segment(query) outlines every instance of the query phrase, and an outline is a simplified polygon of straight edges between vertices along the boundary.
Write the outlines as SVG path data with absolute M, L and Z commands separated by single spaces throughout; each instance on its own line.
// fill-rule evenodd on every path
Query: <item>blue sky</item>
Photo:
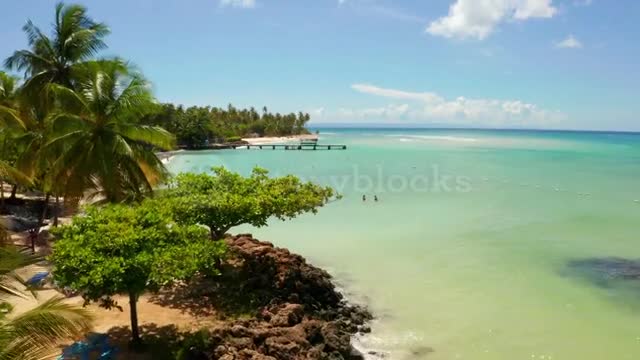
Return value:
M 640 32 L 640 2 L 633 0 L 431 0 L 427 1 L 353 0 L 83 0 L 93 18 L 107 23 L 112 30 L 104 56 L 117 55 L 133 61 L 153 83 L 156 96 L 161 101 L 195 105 L 267 106 L 274 111 L 310 111 L 314 123 L 384 123 L 388 125 L 414 123 L 430 125 L 629 130 L 640 130 L 640 43 L 637 39 Z M 0 57 L 4 58 L 27 44 L 20 27 L 29 19 L 49 31 L 55 1 L 43 0 L 6 1 L 0 18 Z

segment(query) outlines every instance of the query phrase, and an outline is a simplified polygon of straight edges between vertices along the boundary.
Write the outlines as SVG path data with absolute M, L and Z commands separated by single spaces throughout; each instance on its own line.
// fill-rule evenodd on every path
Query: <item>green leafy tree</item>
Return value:
M 24 85 L 26 92 L 33 94 L 39 94 L 48 84 L 53 83 L 73 88 L 74 75 L 79 64 L 91 59 L 102 49 L 107 48 L 103 38 L 110 33 L 106 24 L 96 22 L 87 15 L 87 9 L 80 5 L 66 5 L 58 2 L 55 9 L 52 37 L 46 36 L 42 30 L 29 21 L 23 28 L 28 39 L 29 49 L 15 51 L 4 63 L 7 68 L 25 73 L 26 81 Z
M 51 135 L 47 146 L 65 149 L 50 167 L 56 181 L 66 184 L 65 195 L 80 196 L 87 190 L 93 190 L 108 202 L 119 202 L 139 199 L 151 193 L 153 187 L 163 181 L 168 174 L 164 166 L 155 154 L 153 149 L 171 149 L 174 145 L 174 137 L 167 131 L 159 127 L 140 124 L 140 119 L 155 107 L 147 81 L 140 75 L 130 70 L 126 64 L 120 61 L 93 61 L 77 69 L 76 91 L 54 83 L 50 88 L 60 105 L 60 110 L 51 116 Z
M 209 227 L 212 240 L 219 240 L 233 227 L 244 224 L 249 224 L 257 227 L 266 226 L 269 218 L 273 217 L 283 220 L 290 219 L 307 212 L 315 212 L 335 196 L 332 188 L 319 186 L 309 182 L 303 182 L 295 176 L 269 178 L 267 170 L 255 168 L 248 178 L 219 167 L 213 169 L 214 175 L 185 173 L 177 175 L 169 189 L 164 192 L 164 196 L 177 221 L 186 224 L 200 224 Z
M 57 350 L 60 342 L 70 340 L 81 336 L 90 330 L 92 319 L 88 311 L 65 303 L 63 298 L 53 298 L 44 302 L 35 308 L 8 320 L 0 318 L 0 360 L 37 360 L 49 357 Z M 20 283 L 20 278 L 16 276 L 15 270 L 42 261 L 42 258 L 19 251 L 12 247 L 0 246 L 0 294 L 7 296 L 19 296 L 24 297 L 29 296 L 15 286 Z
M 98 301 L 105 307 L 118 306 L 112 301 L 112 296 L 118 294 L 128 294 L 131 317 L 132 339 L 135 344 L 140 341 L 136 304 L 140 295 L 147 291 L 155 291 L 177 280 L 186 280 L 199 272 L 210 274 L 217 274 L 216 264 L 225 253 L 225 244 L 208 242 L 206 230 L 201 227 L 192 225 L 184 226 L 173 223 L 157 202 L 147 201 L 136 207 L 120 205 L 111 205 L 101 208 L 89 208 L 85 214 L 74 218 L 72 224 L 58 228 L 55 233 L 58 237 L 51 260 L 55 263 L 54 278 L 62 286 L 67 286 L 79 291 L 87 302 Z

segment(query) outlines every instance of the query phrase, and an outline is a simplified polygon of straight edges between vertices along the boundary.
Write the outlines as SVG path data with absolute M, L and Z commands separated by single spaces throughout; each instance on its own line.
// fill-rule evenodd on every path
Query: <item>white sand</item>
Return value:
M 243 138 L 242 140 L 247 142 L 252 145 L 276 144 L 296 142 L 302 140 L 317 140 L 319 135 L 311 134 L 307 134 L 305 135 L 295 135 L 283 137 L 270 137 L 248 138 Z

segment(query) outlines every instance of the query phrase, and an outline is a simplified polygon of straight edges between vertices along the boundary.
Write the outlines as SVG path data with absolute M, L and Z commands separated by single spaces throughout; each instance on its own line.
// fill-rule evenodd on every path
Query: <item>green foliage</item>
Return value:
M 0 144 L 15 153 L 15 167 L 34 180 L 39 190 L 70 198 L 82 197 L 89 189 L 109 202 L 139 200 L 169 174 L 154 153 L 153 149 L 170 149 L 174 147 L 174 137 L 162 128 L 140 124 L 140 119 L 157 107 L 148 83 L 125 62 L 118 59 L 94 59 L 98 52 L 106 47 L 104 39 L 110 30 L 105 25 L 90 18 L 84 6 L 60 4 L 56 5 L 53 26 L 50 37 L 29 21 L 23 28 L 28 40 L 28 48 L 16 51 L 4 62 L 8 68 L 24 73 L 25 81 L 19 88 L 14 78 L 0 72 L 0 122 L 18 129 L 10 134 L 0 134 L 0 140 L 9 140 L 9 144 Z
M 257 227 L 266 226 L 269 218 L 273 217 L 284 220 L 293 218 L 303 213 L 311 212 L 315 213 L 317 209 L 327 203 L 335 194 L 330 187 L 323 187 L 307 182 L 303 182 L 295 176 L 287 176 L 271 179 L 265 169 L 255 168 L 248 178 L 221 168 L 214 168 L 214 175 L 185 173 L 177 175 L 169 190 L 164 192 L 164 198 L 178 222 L 185 224 L 199 224 L 208 226 L 213 240 L 220 239 L 232 227 L 244 224 L 249 224 Z
M 54 278 L 61 286 L 67 286 L 81 293 L 86 302 L 99 301 L 106 307 L 114 306 L 111 296 L 118 294 L 127 294 L 136 301 L 130 304 L 133 314 L 138 296 L 147 290 L 154 291 L 180 280 L 186 280 L 198 273 L 217 274 L 217 266 L 226 249 L 223 243 L 208 242 L 206 230 L 198 226 L 175 224 L 158 203 L 153 201 L 147 201 L 138 206 L 111 205 L 101 208 L 90 208 L 81 216 L 76 216 L 70 225 L 60 227 L 54 233 L 58 237 L 51 260 L 55 263 Z M 135 341 L 137 337 L 137 319 L 132 319 L 132 328 Z
M 67 286 L 82 292 L 84 298 L 89 301 L 95 301 L 112 295 L 133 293 L 140 294 L 146 290 L 154 291 L 177 280 L 186 279 L 200 271 L 217 272 L 215 264 L 223 256 L 225 249 L 223 244 L 212 244 L 206 240 L 206 230 L 196 226 L 174 224 L 168 216 L 158 209 L 158 203 L 148 201 L 137 207 L 118 205 L 111 205 L 101 208 L 89 208 L 84 215 L 75 217 L 72 224 L 60 227 L 55 232 L 59 239 L 55 245 L 55 250 L 51 258 L 55 265 L 54 278 L 63 286 Z
M 242 140 L 242 137 L 238 136 L 230 136 L 232 137 L 228 137 L 224 140 L 227 142 L 237 142 Z
M 140 75 L 131 71 L 125 62 L 115 61 L 90 61 L 78 69 L 76 91 L 54 84 L 49 87 L 60 104 L 60 110 L 51 115 L 51 136 L 47 146 L 66 149 L 54 162 L 51 169 L 56 181 L 67 184 L 65 195 L 79 196 L 89 189 L 94 189 L 109 202 L 118 202 L 141 199 L 143 195 L 150 193 L 153 187 L 166 178 L 168 173 L 149 145 L 163 149 L 173 148 L 174 139 L 172 135 L 162 128 L 138 124 L 138 119 L 154 107 L 148 84 Z
M 225 109 L 213 107 L 190 107 L 185 109 L 181 106 L 176 106 L 172 104 L 164 104 L 143 120 L 144 123 L 163 127 L 172 133 L 176 135 L 178 144 L 190 148 L 196 148 L 204 146 L 208 139 L 210 143 L 226 141 L 235 141 L 247 136 L 255 135 L 262 136 L 280 136 L 302 134 L 309 133 L 305 127 L 310 118 L 309 114 L 300 113 L 282 114 L 269 113 L 265 107 L 262 115 L 253 108 L 247 109 L 238 109 L 230 105 Z
M 0 313 L 0 360 L 31 360 L 42 359 L 53 354 L 62 341 L 67 341 L 81 336 L 90 329 L 92 318 L 86 310 L 65 303 L 63 298 L 53 298 L 16 317 L 6 320 Z M 20 283 L 20 278 L 16 276 L 15 270 L 43 260 L 42 258 L 20 251 L 15 248 L 7 246 L 0 246 L 0 293 L 6 296 L 17 296 L 26 297 L 28 294 L 18 289 L 15 285 Z M 0 308 L 11 311 L 12 307 L 1 302 Z
M 10 69 L 25 73 L 27 80 L 24 86 L 25 93 L 31 96 L 39 96 L 48 84 L 54 83 L 73 88 L 73 75 L 78 65 L 96 55 L 99 50 L 106 48 L 104 37 L 109 34 L 109 30 L 105 24 L 96 22 L 87 15 L 87 9 L 81 5 L 57 3 L 55 10 L 55 16 L 53 27 L 52 36 L 48 36 L 29 20 L 23 28 L 28 40 L 29 49 L 15 51 L 5 62 L 5 66 Z

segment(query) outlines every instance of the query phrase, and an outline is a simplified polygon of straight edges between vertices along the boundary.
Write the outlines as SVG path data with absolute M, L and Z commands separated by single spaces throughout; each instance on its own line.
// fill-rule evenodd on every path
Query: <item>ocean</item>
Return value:
M 625 133 L 436 129 L 321 129 L 319 144 L 347 144 L 347 150 L 317 151 L 237 150 L 186 152 L 174 157 L 168 165 L 173 173 L 188 171 L 203 172 L 220 165 L 247 175 L 255 165 L 269 169 L 272 175 L 293 174 L 337 189 L 344 197 L 323 207 L 317 214 L 308 214 L 287 222 L 274 220 L 265 228 L 240 227 L 232 232 L 251 232 L 255 236 L 300 253 L 311 262 L 328 270 L 349 298 L 368 305 L 376 316 L 371 334 L 354 339 L 360 348 L 385 354 L 387 359 L 470 360 L 565 359 L 575 360 L 640 359 L 640 280 L 640 262 L 640 167 L 640 134 Z

